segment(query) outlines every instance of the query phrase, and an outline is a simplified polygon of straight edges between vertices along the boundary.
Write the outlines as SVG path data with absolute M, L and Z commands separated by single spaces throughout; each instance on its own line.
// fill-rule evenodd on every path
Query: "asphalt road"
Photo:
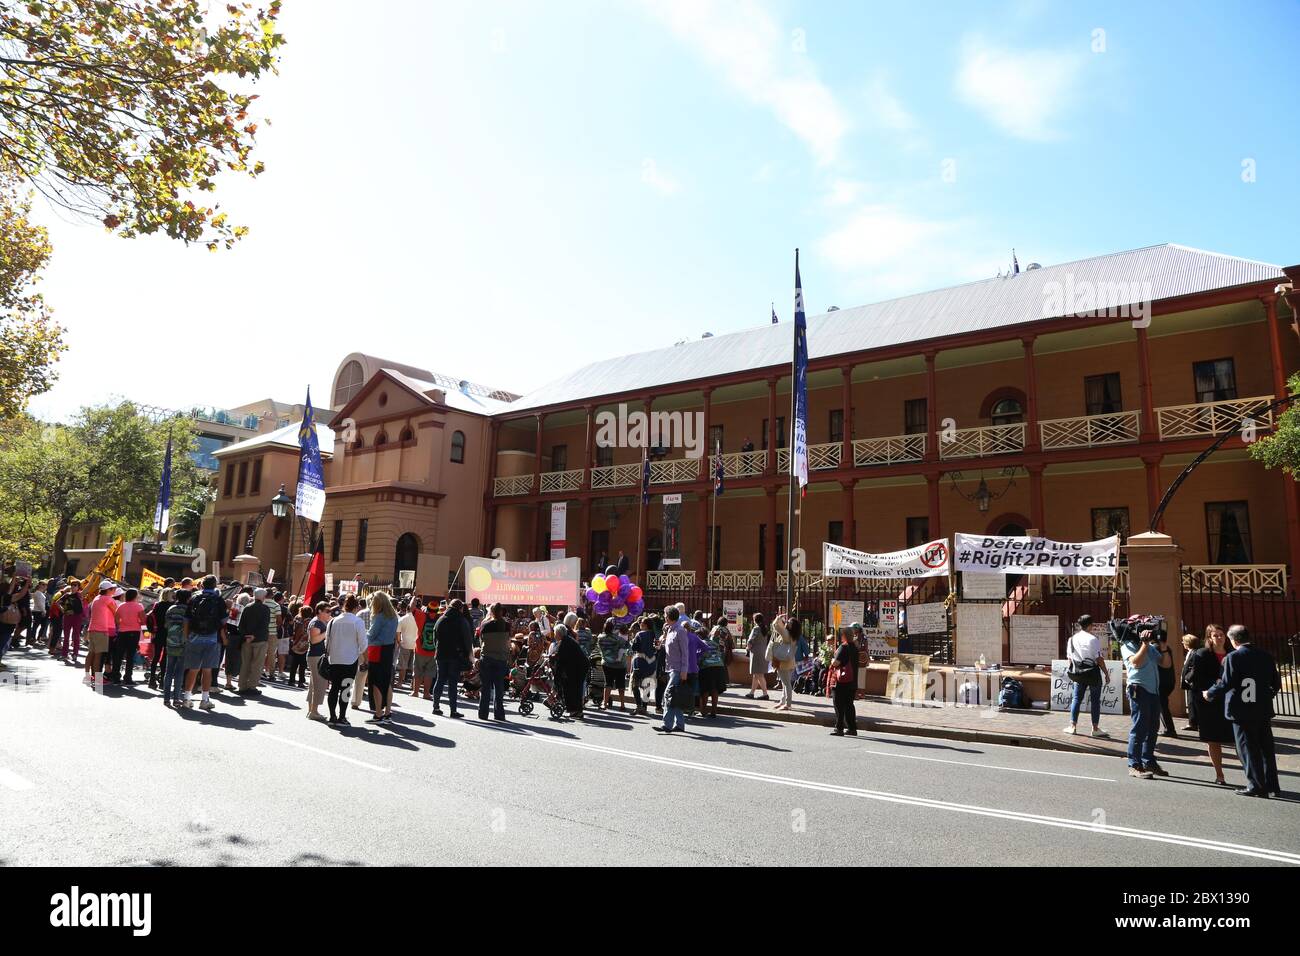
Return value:
M 398 697 L 400 714 L 391 730 L 355 725 L 342 731 L 304 719 L 304 691 L 272 685 L 254 702 L 218 696 L 216 712 L 171 712 L 144 686 L 98 693 L 81 684 L 82 671 L 22 649 L 5 657 L 11 668 L 0 680 L 0 865 L 600 864 L 1116 865 L 1161 866 L 1300 865 L 1300 801 L 1243 799 L 1213 785 L 1209 767 L 1167 763 L 1172 777 L 1148 782 L 1129 779 L 1122 761 L 1101 757 L 863 732 L 857 739 L 832 737 L 820 728 L 741 718 L 694 722 L 687 734 L 661 738 L 646 721 L 613 711 L 581 723 L 553 723 L 540 709 L 524 719 L 511 704 L 506 725 L 478 721 L 472 706 L 461 721 L 431 715 L 427 702 Z M 1284 790 L 1300 792 L 1300 780 L 1283 775 Z

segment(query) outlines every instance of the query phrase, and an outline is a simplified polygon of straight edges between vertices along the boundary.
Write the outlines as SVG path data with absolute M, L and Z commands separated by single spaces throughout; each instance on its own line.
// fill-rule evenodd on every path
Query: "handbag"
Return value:
M 1087 661 L 1073 657 L 1072 648 L 1068 661 L 1067 675 L 1072 682 L 1088 686 L 1095 686 L 1101 684 L 1101 672 L 1096 662 L 1091 660 Z
M 21 614 L 17 604 L 10 604 L 0 612 L 0 624 L 14 626 L 18 624 L 21 619 Z

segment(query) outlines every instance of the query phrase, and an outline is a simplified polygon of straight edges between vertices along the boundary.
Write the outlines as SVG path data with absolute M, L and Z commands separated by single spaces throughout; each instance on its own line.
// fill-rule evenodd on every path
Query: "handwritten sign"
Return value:
M 910 605 L 907 607 L 906 622 L 909 635 L 937 634 L 946 633 L 948 629 L 947 607 L 941 602 L 934 603 Z
M 956 662 L 960 665 L 975 665 L 983 655 L 986 664 L 1000 663 L 1002 650 L 1003 622 L 1001 605 L 996 604 L 962 604 L 957 608 L 956 633 Z
M 1102 684 L 1101 711 L 1108 714 L 1120 714 L 1124 713 L 1123 702 L 1124 667 L 1122 661 L 1106 661 L 1106 668 L 1110 679 L 1108 684 Z M 1068 661 L 1057 659 L 1052 660 L 1052 691 L 1049 705 L 1051 710 L 1069 712 L 1071 708 L 1073 689 L 1073 683 L 1068 676 Z M 1086 698 L 1080 713 L 1088 712 L 1090 698 Z
M 1010 619 L 1010 660 L 1016 663 L 1031 664 L 1049 664 L 1060 653 L 1060 620 L 1058 615 L 1036 615 L 1014 614 Z

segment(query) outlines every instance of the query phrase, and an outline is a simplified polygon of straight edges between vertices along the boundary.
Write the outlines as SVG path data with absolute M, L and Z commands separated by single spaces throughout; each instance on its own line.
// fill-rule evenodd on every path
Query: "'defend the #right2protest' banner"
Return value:
M 1095 541 L 1079 543 L 1059 542 L 1039 537 L 979 535 L 956 533 L 955 538 L 955 566 L 957 571 L 990 573 L 1007 575 L 1018 574 L 1109 577 L 1115 574 L 1118 567 L 1119 537 L 1115 536 Z

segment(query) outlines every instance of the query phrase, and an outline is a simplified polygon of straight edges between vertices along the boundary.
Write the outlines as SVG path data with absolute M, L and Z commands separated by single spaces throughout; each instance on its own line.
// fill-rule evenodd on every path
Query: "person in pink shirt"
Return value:
M 87 632 L 87 639 L 89 650 L 86 660 L 86 676 L 83 682 L 93 684 L 98 673 L 105 654 L 109 652 L 111 640 L 116 634 L 116 615 L 118 604 L 111 595 L 117 586 L 112 582 L 107 580 L 100 580 L 98 587 L 98 596 L 91 602 L 90 613 L 90 621 Z
M 125 591 L 122 602 L 117 605 L 115 615 L 116 635 L 113 640 L 111 653 L 112 671 L 110 678 L 112 683 L 121 683 L 127 686 L 133 685 L 134 662 L 145 621 L 145 611 L 138 599 L 138 589 L 132 588 Z M 125 662 L 125 678 L 122 677 L 122 666 Z

